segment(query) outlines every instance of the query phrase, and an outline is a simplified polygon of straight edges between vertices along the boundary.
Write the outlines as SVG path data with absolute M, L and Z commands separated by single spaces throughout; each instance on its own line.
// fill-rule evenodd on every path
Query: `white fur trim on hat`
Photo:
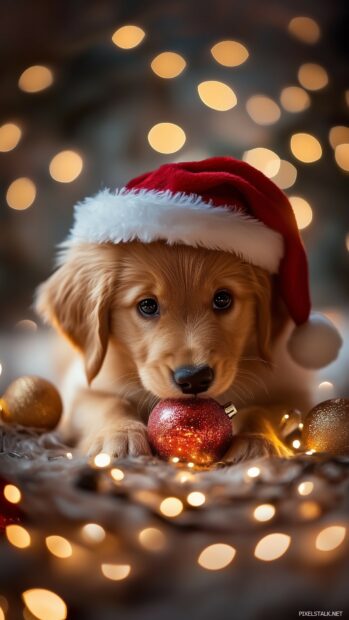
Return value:
M 310 369 L 318 369 L 327 366 L 337 358 L 340 349 L 342 345 L 342 339 L 334 324 L 326 317 L 319 313 L 311 313 L 307 322 L 295 328 L 292 333 L 288 342 L 288 350 L 293 360 L 301 366 Z
M 209 249 L 216 249 L 235 253 L 247 261 L 272 273 L 276 273 L 284 250 L 282 236 L 258 220 L 235 210 L 230 206 L 215 206 L 210 202 L 204 202 L 201 197 L 193 194 L 174 193 L 170 191 L 140 190 L 130 190 L 123 188 L 112 192 L 106 189 L 76 205 L 75 210 L 75 221 L 69 237 L 63 246 L 67 248 L 76 243 L 90 242 L 99 243 L 110 242 L 117 243 L 137 240 L 146 243 L 158 240 L 166 240 L 169 244 L 180 243 L 195 247 L 200 246 Z

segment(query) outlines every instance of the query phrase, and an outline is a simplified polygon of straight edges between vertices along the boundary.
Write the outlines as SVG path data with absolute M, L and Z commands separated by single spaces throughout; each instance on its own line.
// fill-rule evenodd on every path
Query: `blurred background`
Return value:
M 0 318 L 3 336 L 0 342 L 0 361 L 4 366 L 3 384 L 20 371 L 21 354 L 15 353 L 12 335 L 34 333 L 36 317 L 30 308 L 35 288 L 52 270 L 56 245 L 65 238 L 72 223 L 73 204 L 105 187 L 123 186 L 130 178 L 165 162 L 197 159 L 224 154 L 242 158 L 259 168 L 285 191 L 290 198 L 309 255 L 313 303 L 344 329 L 348 303 L 349 225 L 348 193 L 349 147 L 348 2 L 321 0 L 221 0 L 197 2 L 193 0 L 127 0 L 44 1 L 3 0 L 0 25 L 1 85 L 0 122 Z M 29 357 L 35 359 L 38 333 Z

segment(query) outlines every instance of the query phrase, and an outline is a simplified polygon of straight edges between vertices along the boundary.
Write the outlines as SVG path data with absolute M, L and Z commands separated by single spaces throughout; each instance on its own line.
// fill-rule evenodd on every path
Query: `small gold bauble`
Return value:
M 37 428 L 43 430 L 50 430 L 56 427 L 60 419 L 62 411 L 62 403 L 61 398 L 55 386 L 48 381 L 40 377 L 34 376 L 24 376 L 18 378 L 10 384 L 0 401 L 0 411 L 4 422 L 8 423 Z
M 337 455 L 344 455 L 349 454 L 349 400 L 342 398 L 328 400 L 320 403 L 311 410 L 304 421 L 303 434 L 302 439 L 306 450 L 313 450 L 317 452 L 325 452 Z

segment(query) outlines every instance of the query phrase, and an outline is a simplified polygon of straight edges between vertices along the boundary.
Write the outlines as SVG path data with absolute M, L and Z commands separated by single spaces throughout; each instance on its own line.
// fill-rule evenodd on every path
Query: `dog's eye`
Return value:
M 159 314 L 159 305 L 155 298 L 147 298 L 140 301 L 137 306 L 139 312 L 142 316 L 147 317 L 151 317 L 158 316 Z
M 213 306 L 214 310 L 227 310 L 232 304 L 232 296 L 228 291 L 224 290 L 221 290 L 216 292 L 213 298 Z

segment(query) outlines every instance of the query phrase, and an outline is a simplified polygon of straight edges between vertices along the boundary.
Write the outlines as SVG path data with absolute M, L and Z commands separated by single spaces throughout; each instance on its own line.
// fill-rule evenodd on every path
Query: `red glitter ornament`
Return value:
M 151 412 L 148 422 L 148 437 L 150 445 L 156 454 L 165 459 L 177 457 L 181 460 L 193 462 L 202 465 L 206 465 L 221 459 L 230 446 L 233 438 L 232 423 L 230 418 L 236 412 L 235 407 L 230 404 L 224 407 L 212 399 L 190 398 L 192 399 L 167 399 L 159 402 Z

